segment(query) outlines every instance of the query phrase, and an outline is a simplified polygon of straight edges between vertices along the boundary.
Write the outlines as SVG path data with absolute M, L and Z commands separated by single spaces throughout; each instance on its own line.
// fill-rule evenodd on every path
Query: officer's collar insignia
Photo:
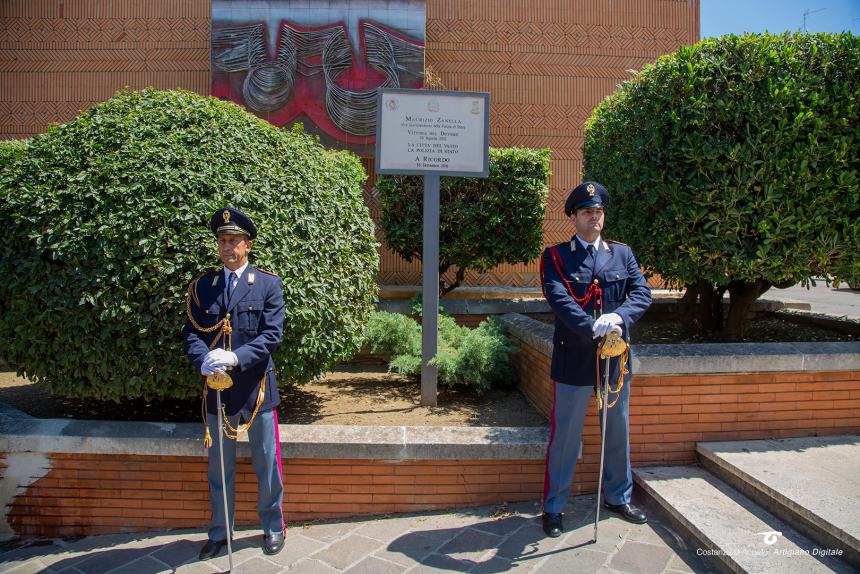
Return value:
M 576 242 L 577 244 L 575 237 L 570 241 L 571 252 L 576 252 Z
M 595 187 L 592 183 L 587 186 L 587 190 L 589 197 L 594 197 L 596 192 Z
M 219 277 L 220 274 L 218 274 L 216 273 L 213 278 L 212 285 L 213 287 L 217 286 Z
M 248 275 L 247 282 L 249 286 L 253 285 L 255 281 L 255 275 L 253 272 L 249 272 Z
M 230 219 L 230 214 L 229 210 L 224 210 L 223 213 L 223 219 L 224 223 L 229 223 Z

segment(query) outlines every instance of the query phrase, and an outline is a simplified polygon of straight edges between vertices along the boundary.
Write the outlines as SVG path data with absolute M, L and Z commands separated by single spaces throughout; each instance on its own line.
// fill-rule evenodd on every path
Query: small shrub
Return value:
M 420 357 L 421 341 L 421 329 L 412 318 L 402 314 L 385 312 L 372 313 L 368 326 L 367 340 L 373 353 L 391 356 L 414 354 L 416 347 Z
M 500 323 L 492 318 L 484 321 L 475 329 L 459 326 L 449 315 L 439 315 L 439 345 L 437 354 L 430 363 L 438 368 L 439 382 L 446 387 L 465 386 L 482 394 L 493 385 L 512 381 L 516 377 L 508 356 L 517 349 L 508 340 Z M 422 328 L 415 320 L 404 315 L 385 312 L 376 312 L 371 319 L 368 334 L 368 342 L 372 351 L 390 356 L 389 371 L 410 376 L 419 376 L 421 369 L 421 346 Z

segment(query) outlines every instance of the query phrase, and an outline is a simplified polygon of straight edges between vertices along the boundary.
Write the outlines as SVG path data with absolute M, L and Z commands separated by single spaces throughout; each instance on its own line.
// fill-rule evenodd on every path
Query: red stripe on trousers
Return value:
M 556 428 L 556 385 L 555 381 L 552 381 L 553 387 L 553 405 L 551 417 L 551 432 L 547 447 L 545 459 L 545 475 L 543 499 L 544 506 L 549 492 L 550 483 L 549 468 L 550 448 L 554 439 Z
M 277 409 L 273 409 L 274 434 L 276 445 L 276 458 L 279 474 L 283 485 L 283 475 L 281 458 L 281 454 L 279 432 L 279 427 Z M 283 503 L 281 500 L 282 514 L 282 532 L 285 531 L 285 523 L 283 515 Z

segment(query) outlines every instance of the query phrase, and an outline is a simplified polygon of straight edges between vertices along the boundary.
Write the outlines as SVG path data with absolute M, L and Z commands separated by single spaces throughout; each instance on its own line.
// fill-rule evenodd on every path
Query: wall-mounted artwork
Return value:
M 352 150 L 371 157 L 375 141 L 376 91 L 378 87 L 421 88 L 424 80 L 425 0 L 212 0 L 211 68 L 212 72 L 212 95 L 233 101 L 277 126 L 288 126 L 298 121 L 303 123 L 307 131 L 318 134 L 325 145 Z

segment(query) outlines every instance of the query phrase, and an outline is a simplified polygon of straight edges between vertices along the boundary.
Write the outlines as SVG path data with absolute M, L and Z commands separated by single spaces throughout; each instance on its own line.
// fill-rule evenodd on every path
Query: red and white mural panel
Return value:
M 233 101 L 276 126 L 288 126 L 298 121 L 304 124 L 307 131 L 318 134 L 325 145 L 352 150 L 364 156 L 372 157 L 375 140 L 376 92 L 378 87 L 421 88 L 424 81 L 425 6 L 424 0 L 213 0 L 211 45 L 212 95 Z

